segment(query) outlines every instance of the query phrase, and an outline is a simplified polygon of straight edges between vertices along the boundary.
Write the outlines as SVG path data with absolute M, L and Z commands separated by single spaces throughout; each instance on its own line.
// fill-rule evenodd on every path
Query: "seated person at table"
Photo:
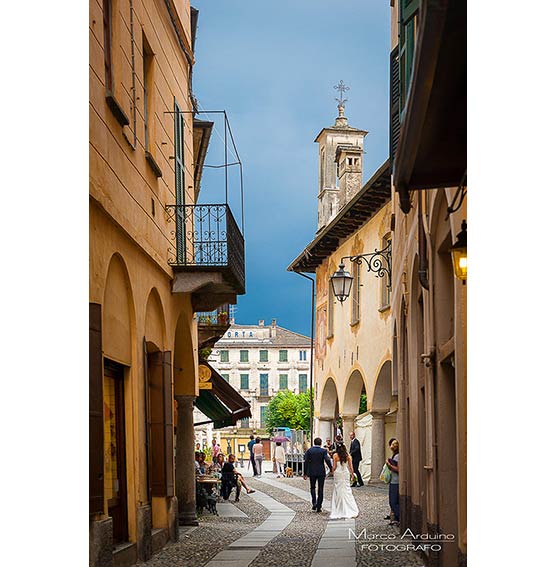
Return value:
M 199 455 L 199 461 L 198 459 L 199 469 L 201 474 L 206 474 L 208 466 L 205 460 L 205 456 L 204 452 L 200 452 Z
M 216 472 L 222 472 L 222 469 L 225 463 L 225 458 L 224 456 L 221 452 L 217 457 L 213 467 Z
M 234 454 L 229 454 L 228 461 L 224 463 L 221 470 L 222 474 L 227 473 L 233 473 L 237 474 L 237 479 L 240 484 L 245 488 L 248 494 L 254 493 L 255 491 L 254 489 L 250 489 L 247 485 L 245 481 L 243 476 L 236 470 L 234 464 L 236 459 Z
M 200 452 L 199 451 L 195 451 L 195 472 L 196 474 L 200 474 L 200 470 L 199 459 Z

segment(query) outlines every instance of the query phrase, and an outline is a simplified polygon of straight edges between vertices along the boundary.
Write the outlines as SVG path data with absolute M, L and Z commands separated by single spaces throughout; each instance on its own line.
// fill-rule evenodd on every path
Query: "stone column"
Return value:
M 193 406 L 194 396 L 185 396 L 181 395 L 175 397 L 178 405 L 177 435 L 176 444 L 176 472 L 175 476 L 176 494 L 178 502 L 179 525 L 199 525 L 196 513 L 195 475 L 194 460 L 194 443 Z
M 349 438 L 350 433 L 355 431 L 354 421 L 357 416 L 349 415 L 342 415 L 343 431 L 344 442 L 348 450 L 350 450 L 351 439 Z
M 372 443 L 371 466 L 371 482 L 379 482 L 379 478 L 385 461 L 385 412 L 372 412 Z

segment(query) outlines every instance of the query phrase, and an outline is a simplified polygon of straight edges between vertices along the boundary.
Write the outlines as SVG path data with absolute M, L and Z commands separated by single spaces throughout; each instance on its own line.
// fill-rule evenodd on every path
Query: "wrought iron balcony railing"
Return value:
M 166 210 L 169 216 L 169 220 L 175 220 L 175 232 L 171 233 L 175 240 L 175 249 L 170 249 L 169 264 L 180 270 L 187 271 L 217 271 L 222 272 L 226 280 L 237 294 L 244 294 L 245 287 L 244 239 L 229 206 L 225 204 L 204 204 L 202 205 L 167 205 Z

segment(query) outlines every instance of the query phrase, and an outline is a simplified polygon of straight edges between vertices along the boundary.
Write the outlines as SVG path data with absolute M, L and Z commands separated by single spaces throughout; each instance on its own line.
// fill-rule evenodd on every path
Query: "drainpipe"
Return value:
M 418 274 L 420 283 L 424 289 L 429 290 L 428 269 L 428 262 L 427 247 L 426 234 L 424 228 L 422 214 L 422 191 L 418 191 L 418 244 L 419 266 Z

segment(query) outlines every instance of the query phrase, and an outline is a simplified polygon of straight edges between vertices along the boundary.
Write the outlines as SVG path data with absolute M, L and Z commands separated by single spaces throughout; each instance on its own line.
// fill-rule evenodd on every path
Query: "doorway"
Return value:
M 113 529 L 113 540 L 114 544 L 128 541 L 127 491 L 126 474 L 125 412 L 124 395 L 124 366 L 104 358 L 104 420 L 105 486 L 108 508 L 108 514 L 112 517 Z

